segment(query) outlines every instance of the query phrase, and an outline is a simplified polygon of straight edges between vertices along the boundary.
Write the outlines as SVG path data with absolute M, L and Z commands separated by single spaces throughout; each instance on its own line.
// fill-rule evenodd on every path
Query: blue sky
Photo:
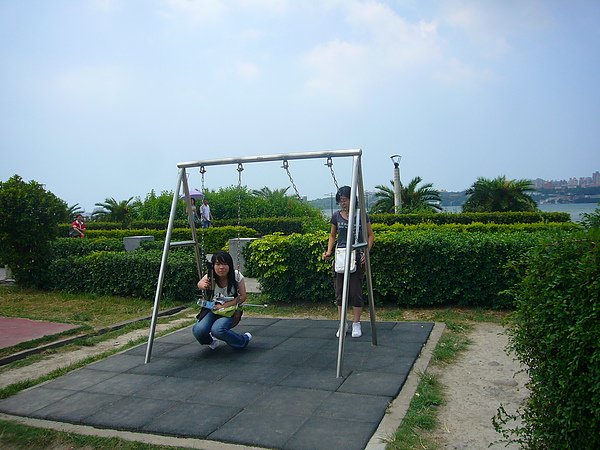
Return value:
M 512 0 L 367 1 L 341 0 L 78 0 L 2 0 L 0 10 L 0 181 L 18 173 L 26 180 L 35 179 L 71 205 L 78 202 L 87 212 L 108 196 L 119 200 L 175 188 L 178 162 L 184 161 L 296 152 L 362 148 L 365 189 L 389 182 L 393 175 L 392 154 L 402 154 L 401 175 L 404 183 L 418 175 L 438 189 L 465 190 L 480 176 L 491 177 L 562 179 L 589 175 L 600 168 L 600 85 L 600 2 L 595 0 L 552 1 Z M 298 191 L 310 199 L 324 196 L 334 188 L 323 160 L 289 162 Z M 290 183 L 280 163 L 246 164 L 242 182 L 252 189 L 290 187 Z M 211 189 L 237 184 L 236 166 L 210 167 L 204 185 Z M 351 160 L 335 159 L 334 166 L 341 185 L 350 182 Z M 200 187 L 200 175 L 194 170 L 189 176 L 191 187 Z

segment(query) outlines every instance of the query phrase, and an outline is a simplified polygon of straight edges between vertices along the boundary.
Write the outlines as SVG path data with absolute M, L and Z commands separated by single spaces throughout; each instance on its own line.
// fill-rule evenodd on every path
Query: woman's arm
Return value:
M 333 224 L 331 224 L 330 234 L 328 239 L 327 250 L 322 254 L 323 259 L 327 259 L 330 257 L 333 250 L 333 247 L 336 241 L 337 231 L 337 226 Z
M 208 275 L 206 275 L 197 283 L 197 287 L 202 290 L 210 289 L 211 287 L 211 283 L 208 278 Z

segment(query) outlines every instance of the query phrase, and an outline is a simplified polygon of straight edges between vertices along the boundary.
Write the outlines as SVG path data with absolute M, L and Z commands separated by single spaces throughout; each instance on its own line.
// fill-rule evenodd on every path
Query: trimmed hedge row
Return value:
M 506 269 L 510 262 L 518 260 L 549 235 L 548 231 L 540 232 L 484 233 L 479 232 L 461 233 L 439 228 L 428 230 L 389 232 L 378 233 L 371 257 L 373 272 L 374 292 L 377 302 L 405 306 L 430 306 L 449 305 L 509 308 L 513 306 L 513 299 L 503 293 L 519 280 L 517 272 Z M 326 247 L 328 233 L 319 231 L 315 233 L 284 235 L 270 235 L 251 243 L 246 250 L 247 269 L 245 275 L 259 278 L 264 293 L 274 302 L 328 302 L 333 300 L 331 263 L 322 260 L 321 256 Z M 65 285 L 66 289 L 147 297 L 155 289 L 155 285 L 148 286 L 158 275 L 161 253 L 160 249 L 152 249 L 157 243 L 144 243 L 146 250 L 131 252 L 94 252 L 86 256 L 57 259 L 51 266 L 53 279 L 62 281 L 54 286 L 58 289 Z M 180 286 L 171 286 L 168 296 L 182 300 L 193 296 L 196 275 L 193 253 L 188 249 L 169 253 L 169 268 L 177 267 L 191 278 L 187 280 L 169 271 L 165 281 L 170 284 L 169 277 L 176 276 Z M 569 236 L 569 231 L 560 230 L 553 233 L 557 236 Z
M 389 225 L 397 223 L 408 225 L 422 223 L 445 224 L 456 223 L 467 224 L 476 222 L 483 223 L 512 224 L 517 223 L 552 222 L 570 222 L 570 214 L 562 212 L 496 212 L 486 213 L 482 212 L 480 213 L 444 213 L 422 214 L 371 214 L 370 219 L 372 223 L 383 223 Z
M 510 329 L 511 346 L 519 358 L 528 368 L 530 395 L 520 412 L 522 423 L 512 430 L 505 426 L 514 419 L 500 409 L 495 424 L 507 437 L 514 432 L 512 439 L 526 448 L 600 449 L 599 417 L 600 411 L 600 234 L 596 233 L 577 234 L 541 245 L 531 253 L 520 284 L 516 289 L 516 309 Z
M 397 223 L 390 225 L 379 223 L 372 224 L 374 232 L 395 231 L 407 231 L 434 230 L 458 232 L 481 232 L 485 233 L 494 232 L 506 233 L 511 232 L 537 232 L 548 231 L 552 232 L 559 231 L 577 231 L 582 229 L 581 225 L 571 222 L 546 222 L 524 223 L 504 224 L 475 222 L 467 224 L 446 224 L 438 225 L 430 223 L 424 223 L 408 225 Z
M 124 251 L 124 244 L 122 239 L 110 238 L 89 239 L 59 238 L 52 241 L 51 244 L 52 257 L 54 260 L 64 258 L 87 255 L 96 251 L 110 251 L 115 252 Z
M 441 230 L 424 230 L 420 231 L 378 233 L 371 255 L 374 293 L 377 302 L 402 306 L 430 306 L 449 305 L 509 308 L 513 306 L 512 299 L 503 292 L 519 280 L 514 271 L 506 270 L 510 262 L 521 258 L 547 236 L 548 232 L 478 233 L 459 233 Z M 250 267 L 260 281 L 263 292 L 275 302 L 325 302 L 333 300 L 331 264 L 320 259 L 326 247 L 327 233 L 283 236 L 274 235 L 252 242 L 247 253 Z M 556 235 L 567 235 L 569 232 L 559 231 Z
M 202 236 L 204 236 L 204 244 L 206 252 L 210 253 L 214 251 L 222 248 L 228 244 L 229 240 L 239 237 L 257 237 L 258 235 L 254 229 L 243 227 L 212 227 L 198 231 L 198 241 L 202 242 Z M 87 238 L 91 240 L 102 238 L 123 239 L 124 237 L 137 236 L 154 236 L 156 240 L 164 241 L 167 230 L 139 229 L 127 229 L 125 230 L 91 230 L 86 233 Z M 184 229 L 179 228 L 173 229 L 171 237 L 172 241 L 184 241 L 191 240 L 191 230 L 188 228 Z
M 286 234 L 304 231 L 305 221 L 301 218 L 296 217 L 288 218 L 274 217 L 276 218 L 244 218 L 240 220 L 240 226 L 253 229 L 260 235 L 271 234 L 275 232 L 280 232 Z M 114 222 L 87 222 L 87 231 L 110 230 L 121 230 L 125 229 L 138 230 L 166 230 L 168 224 L 167 221 L 149 220 L 143 221 L 133 221 L 126 229 L 122 223 Z M 231 219 L 221 220 L 217 219 L 212 221 L 213 227 L 237 227 L 238 223 L 237 219 Z M 187 220 L 174 220 L 174 229 L 190 229 Z M 71 228 L 71 224 L 59 224 L 59 236 L 67 236 Z
M 153 300 L 156 289 L 161 257 L 161 251 L 136 251 L 132 252 L 94 252 L 86 256 L 65 258 L 54 260 L 49 267 L 51 281 L 50 288 L 70 292 L 86 292 L 101 295 L 131 296 Z M 174 252 L 169 254 L 168 263 L 165 275 L 163 289 L 163 298 L 167 301 L 191 301 L 200 293 L 195 285 L 198 279 L 192 253 Z

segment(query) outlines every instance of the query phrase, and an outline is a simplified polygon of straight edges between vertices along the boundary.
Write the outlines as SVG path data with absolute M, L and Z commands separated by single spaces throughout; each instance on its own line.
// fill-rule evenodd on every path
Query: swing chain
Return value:
M 237 235 L 237 258 L 236 265 L 238 272 L 240 269 L 240 265 L 241 243 L 240 245 L 241 237 L 241 213 L 242 191 L 242 173 L 244 169 L 242 163 L 238 163 L 237 172 L 238 170 L 238 205 L 237 228 L 238 226 Z
M 331 173 L 332 178 L 336 188 L 336 191 L 340 190 L 339 189 L 338 183 L 336 178 L 335 175 L 333 167 L 333 162 L 331 157 L 328 157 L 327 160 L 326 164 L 329 168 Z
M 289 169 L 289 165 L 288 161 L 284 159 L 283 162 L 282 168 L 284 168 L 285 169 L 289 179 L 291 183 L 297 197 L 300 201 L 300 202 L 304 202 L 296 186 Z
M 199 170 L 199 171 L 201 175 L 201 183 L 202 193 L 204 194 L 205 187 L 204 187 L 206 168 L 205 170 L 205 166 L 201 166 Z
M 201 231 L 201 258 L 202 260 L 200 265 L 201 269 L 201 276 L 204 277 L 204 271 L 203 273 L 205 267 L 208 263 L 206 256 L 205 249 L 205 230 L 202 226 Z M 201 187 L 203 196 L 205 192 L 205 176 L 206 170 L 204 166 L 201 166 L 199 170 L 201 177 Z M 202 298 L 206 300 L 206 292 L 204 289 L 202 292 Z M 199 222 L 202 223 L 201 217 Z

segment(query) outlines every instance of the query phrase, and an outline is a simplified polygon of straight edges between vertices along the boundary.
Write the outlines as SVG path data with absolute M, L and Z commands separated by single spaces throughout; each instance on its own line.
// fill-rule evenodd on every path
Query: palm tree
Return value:
M 509 180 L 503 175 L 491 180 L 480 176 L 477 180 L 465 193 L 469 196 L 463 207 L 463 212 L 491 212 L 522 211 L 535 211 L 538 209 L 536 203 L 527 192 L 535 191 L 532 181 L 527 179 L 513 180 Z
M 96 203 L 95 206 L 100 207 L 92 212 L 93 217 L 97 219 L 115 222 L 122 222 L 125 226 L 129 224 L 135 214 L 135 204 L 131 203 L 134 197 L 130 197 L 129 199 L 118 202 L 113 198 L 106 198 L 104 203 Z
M 265 186 L 259 190 L 253 190 L 252 195 L 262 198 L 266 200 L 277 198 L 282 198 L 286 196 L 287 191 L 290 187 L 272 190 L 268 187 Z
M 427 183 L 417 187 L 422 181 L 421 177 L 417 176 L 406 186 L 401 185 L 401 203 L 402 201 L 401 213 L 412 213 L 425 212 L 429 213 L 438 211 L 442 209 L 440 205 L 441 201 L 440 192 L 433 188 L 433 183 Z M 395 213 L 394 200 L 393 179 L 391 182 L 392 188 L 382 185 L 377 185 L 378 192 L 374 193 L 377 199 L 371 210 L 374 213 Z
M 69 217 L 74 217 L 79 214 L 83 214 L 85 212 L 84 211 L 79 204 L 80 203 L 76 203 L 76 204 L 69 206 L 67 210 L 67 213 Z

